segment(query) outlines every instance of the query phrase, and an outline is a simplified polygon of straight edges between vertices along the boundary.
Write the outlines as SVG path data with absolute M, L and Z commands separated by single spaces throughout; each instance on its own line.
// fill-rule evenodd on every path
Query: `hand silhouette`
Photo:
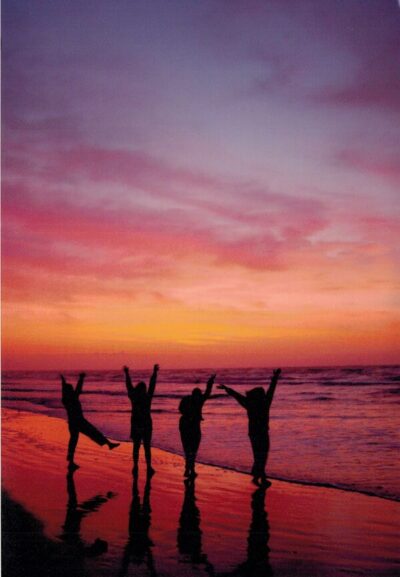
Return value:
M 156 373 L 159 369 L 159 364 L 155 364 L 154 367 L 153 371 L 154 370 Z
M 123 371 L 125 372 L 129 372 L 129 367 L 125 365 L 124 367 L 123 365 Z

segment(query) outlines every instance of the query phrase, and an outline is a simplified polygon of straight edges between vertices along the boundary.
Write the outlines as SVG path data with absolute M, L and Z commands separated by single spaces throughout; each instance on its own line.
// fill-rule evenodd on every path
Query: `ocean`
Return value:
M 336 487 L 400 501 L 400 365 L 386 366 L 304 368 L 282 368 L 282 377 L 277 388 L 270 415 L 271 446 L 267 468 L 267 476 L 290 481 Z M 181 397 L 197 386 L 204 388 L 209 375 L 213 372 L 217 373 L 216 383 L 226 384 L 244 393 L 249 388 L 269 384 L 272 369 L 253 368 L 233 369 L 165 370 L 161 367 L 153 405 L 153 445 L 172 452 L 182 454 L 178 428 L 179 415 L 178 407 Z M 198 461 L 246 472 L 250 470 L 252 462 L 250 443 L 247 434 L 247 416 L 245 410 L 223 392 L 215 388 L 214 393 L 203 409 L 202 440 L 198 456 Z M 127 396 L 122 370 L 114 371 L 88 371 L 83 393 L 81 399 L 86 417 L 110 438 L 128 441 L 130 428 L 130 402 Z M 61 402 L 61 387 L 58 373 L 53 371 L 7 371 L 2 374 L 2 402 L 5 407 L 65 418 L 65 412 Z M 132 381 L 149 380 L 151 371 L 136 371 L 131 367 Z M 77 373 L 65 372 L 68 381 L 75 383 Z

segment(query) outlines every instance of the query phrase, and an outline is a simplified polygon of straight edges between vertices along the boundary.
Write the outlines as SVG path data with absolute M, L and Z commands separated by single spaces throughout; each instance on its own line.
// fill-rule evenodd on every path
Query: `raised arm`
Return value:
M 66 387 L 67 383 L 65 379 L 64 375 L 60 374 L 61 383 L 62 389 L 62 395 L 64 395 L 66 391 Z
M 211 395 L 212 389 L 216 376 L 216 374 L 212 374 L 207 382 L 206 390 L 205 391 L 203 395 L 203 402 L 205 402 Z
M 156 385 L 158 372 L 159 370 L 159 366 L 160 365 L 156 364 L 154 366 L 152 375 L 150 381 L 148 390 L 148 394 L 151 398 L 153 397 Z
M 245 408 L 247 408 L 247 400 L 245 396 L 237 392 L 231 388 L 224 385 L 218 385 L 218 388 L 222 389 L 226 391 L 228 395 L 232 396 L 237 402 Z
M 271 404 L 273 399 L 273 397 L 279 378 L 281 374 L 281 369 L 278 369 L 273 372 L 273 374 L 269 388 L 266 394 L 267 400 L 269 404 Z
M 79 396 L 82 392 L 83 385 L 86 374 L 84 373 L 80 373 L 75 390 L 76 394 Z
M 129 398 L 130 397 L 134 394 L 134 387 L 133 387 L 129 371 L 129 368 L 126 366 L 124 366 L 123 369 L 125 376 L 125 381 L 128 394 Z

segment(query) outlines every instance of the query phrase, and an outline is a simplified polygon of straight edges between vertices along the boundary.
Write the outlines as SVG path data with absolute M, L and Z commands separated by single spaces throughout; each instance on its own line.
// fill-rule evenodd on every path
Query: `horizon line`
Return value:
M 281 369 L 317 369 L 340 368 L 357 368 L 380 367 L 391 367 L 400 366 L 400 361 L 393 363 L 351 364 L 297 365 L 280 365 Z M 221 370 L 242 370 L 257 369 L 274 370 L 277 365 L 265 366 L 261 366 L 247 365 L 249 366 L 231 367 L 226 366 L 222 367 L 213 366 L 203 367 L 171 367 L 163 368 L 161 365 L 160 370 L 177 371 L 212 371 L 216 369 Z M 115 372 L 122 371 L 122 367 L 118 368 L 103 368 L 73 369 L 64 367 L 55 369 L 35 368 L 17 369 L 1 368 L 1 373 L 6 372 L 64 372 L 68 371 L 75 372 L 96 372 L 113 371 Z M 128 367 L 132 370 L 148 370 L 152 368 L 152 363 L 149 367 Z

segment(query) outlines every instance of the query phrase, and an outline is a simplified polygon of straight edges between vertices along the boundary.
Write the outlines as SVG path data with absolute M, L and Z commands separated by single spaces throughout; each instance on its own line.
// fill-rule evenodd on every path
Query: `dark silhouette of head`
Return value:
M 71 384 L 64 382 L 63 394 L 63 398 L 65 402 L 72 402 L 76 397 L 75 389 L 74 388 Z
M 192 396 L 194 400 L 200 400 L 202 397 L 202 392 L 200 388 L 197 387 L 192 390 Z
M 146 383 L 142 381 L 141 381 L 137 384 L 136 388 L 136 392 L 140 395 L 145 395 L 147 391 Z
M 263 387 L 256 387 L 246 392 L 246 396 L 249 400 L 254 401 L 256 402 L 261 401 L 265 398 L 265 392 Z

